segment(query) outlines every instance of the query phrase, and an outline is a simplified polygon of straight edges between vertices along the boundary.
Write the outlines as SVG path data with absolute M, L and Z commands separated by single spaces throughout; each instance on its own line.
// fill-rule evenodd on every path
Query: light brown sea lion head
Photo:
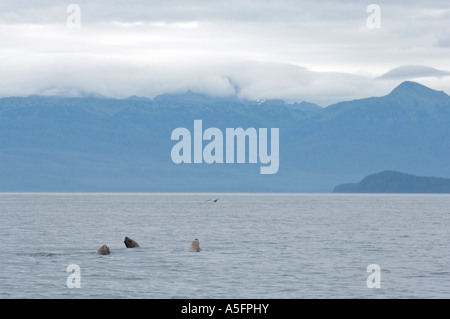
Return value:
M 199 244 L 199 240 L 196 238 L 195 238 L 191 245 L 191 246 L 188 250 L 188 251 L 193 252 L 199 252 L 200 250 Z
M 125 236 L 124 242 L 126 247 L 129 248 L 135 248 L 140 247 L 138 243 L 134 240 L 130 238 L 126 237 Z
M 105 243 L 104 245 L 100 247 L 97 251 L 97 253 L 102 255 L 106 255 L 110 254 L 110 252 L 109 248 Z

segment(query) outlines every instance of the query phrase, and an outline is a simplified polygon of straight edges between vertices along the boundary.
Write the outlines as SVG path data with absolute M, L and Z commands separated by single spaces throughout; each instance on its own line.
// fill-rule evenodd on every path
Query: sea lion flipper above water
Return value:
M 134 240 L 130 238 L 126 237 L 125 236 L 124 242 L 126 247 L 129 248 L 136 248 L 140 247 L 138 243 Z
M 102 255 L 106 255 L 110 254 L 110 252 L 109 248 L 105 243 L 104 245 L 100 247 L 97 251 L 97 253 Z
M 188 250 L 188 251 L 193 252 L 200 252 L 199 242 L 197 238 L 195 238 L 191 245 L 191 246 Z

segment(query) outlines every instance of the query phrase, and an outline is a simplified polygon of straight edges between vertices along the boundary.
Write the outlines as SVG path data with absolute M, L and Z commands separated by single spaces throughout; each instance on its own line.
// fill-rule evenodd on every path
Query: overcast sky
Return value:
M 224 96 L 237 93 L 240 97 L 252 99 L 283 99 L 289 101 L 309 101 L 324 106 L 343 100 L 385 95 L 404 80 L 412 80 L 450 94 L 450 4 L 449 0 L 409 1 L 296 1 L 292 0 L 156 1 L 16 1 L 1 0 L 0 8 L 0 96 L 24 96 L 32 94 L 59 94 L 76 95 L 78 91 L 93 92 L 112 97 L 121 98 L 133 95 L 152 97 L 159 94 L 190 90 L 213 95 Z M 372 2 L 380 6 L 380 28 L 369 28 L 367 20 L 374 12 L 367 12 L 367 8 Z M 71 2 L 80 8 L 80 28 L 70 28 L 79 21 L 72 19 L 74 11 L 66 11 Z

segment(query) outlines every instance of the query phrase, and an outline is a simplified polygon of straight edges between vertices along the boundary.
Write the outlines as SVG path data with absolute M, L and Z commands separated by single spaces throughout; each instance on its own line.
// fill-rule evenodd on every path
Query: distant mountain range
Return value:
M 182 94 L 166 94 L 153 98 L 131 97 L 121 100 L 86 94 L 81 97 L 12 97 L 0 99 L 0 191 L 107 191 L 128 192 L 147 191 L 168 192 L 330 192 L 339 184 L 360 179 L 372 172 L 390 170 L 425 176 L 450 177 L 450 97 L 443 92 L 434 90 L 414 82 L 403 82 L 388 95 L 338 103 L 324 108 L 308 102 L 289 104 L 279 100 L 254 101 L 242 100 L 235 97 L 219 98 L 189 92 Z M 174 164 L 171 159 L 171 150 L 175 142 L 171 140 L 171 132 L 178 127 L 185 127 L 192 132 L 195 119 L 202 119 L 204 128 L 215 127 L 225 132 L 225 128 L 279 128 L 280 139 L 279 171 L 273 175 L 259 175 L 259 164 Z
M 450 179 L 448 178 L 425 177 L 391 171 L 386 171 L 367 176 L 359 182 L 339 185 L 334 190 L 335 193 L 450 193 Z

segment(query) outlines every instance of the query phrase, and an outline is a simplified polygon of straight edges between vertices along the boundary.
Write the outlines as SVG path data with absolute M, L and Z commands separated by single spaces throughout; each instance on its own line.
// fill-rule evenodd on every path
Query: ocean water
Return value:
M 48 194 L 2 193 L 0 199 L 0 298 L 288 298 L 450 298 L 450 195 L 390 195 L 306 194 L 131 194 L 56 193 Z M 374 275 L 366 269 L 371 264 L 379 265 L 379 288 L 368 288 L 367 277 Z M 142 248 L 128 249 L 123 242 L 125 236 L 135 239 Z M 201 251 L 197 253 L 187 251 L 194 237 L 199 239 Z M 95 252 L 105 243 L 110 247 L 110 255 L 100 255 Z M 79 284 L 79 288 L 69 288 L 67 281 L 75 275 L 79 276 L 70 282 Z M 68 265 L 78 265 L 79 272 L 67 271 Z M 216 203 L 206 200 L 220 198 Z

